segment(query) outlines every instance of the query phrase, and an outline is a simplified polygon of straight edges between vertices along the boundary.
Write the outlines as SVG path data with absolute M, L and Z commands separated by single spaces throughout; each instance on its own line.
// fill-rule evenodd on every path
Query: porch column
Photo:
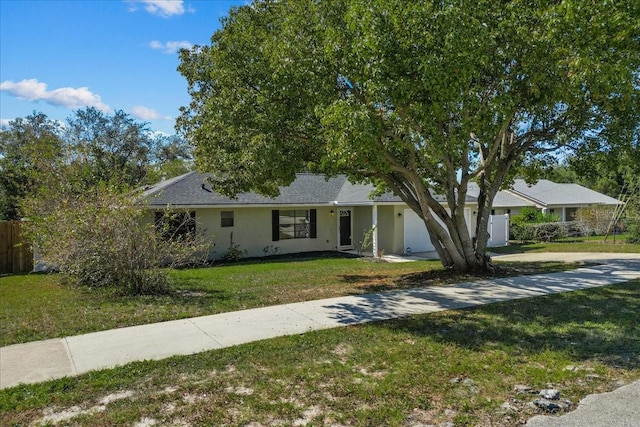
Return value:
M 373 204 L 372 207 L 372 225 L 373 229 L 372 236 L 372 246 L 373 256 L 374 258 L 378 258 L 378 240 L 377 217 L 377 205 Z

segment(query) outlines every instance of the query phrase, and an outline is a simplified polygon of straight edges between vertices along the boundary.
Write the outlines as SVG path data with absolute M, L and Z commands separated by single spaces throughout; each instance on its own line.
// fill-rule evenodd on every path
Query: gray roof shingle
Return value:
M 209 175 L 190 172 L 145 188 L 142 195 L 152 207 L 177 206 L 229 206 L 252 205 L 314 205 L 347 204 L 394 203 L 401 203 L 401 199 L 390 192 L 370 199 L 374 186 L 369 184 L 352 184 L 343 174 L 328 179 L 322 175 L 301 173 L 297 174 L 293 184 L 280 188 L 280 195 L 274 198 L 270 198 L 254 193 L 243 193 L 232 199 L 212 191 L 206 179 Z M 528 206 L 535 206 L 534 202 L 543 205 L 603 204 L 618 204 L 617 200 L 576 184 L 558 184 L 543 179 L 533 186 L 529 186 L 522 180 L 517 180 L 511 190 L 501 191 L 495 197 L 493 207 L 506 208 Z M 476 203 L 479 191 L 475 183 L 471 183 L 468 188 L 467 203 Z M 439 200 L 444 201 L 443 197 L 435 196 Z
M 274 198 L 270 198 L 254 193 L 246 193 L 238 194 L 236 198 L 232 199 L 212 191 L 209 184 L 206 180 L 207 176 L 194 172 L 190 172 L 182 176 L 165 181 L 145 189 L 143 196 L 151 206 L 205 206 L 228 205 L 244 205 L 263 204 L 268 205 L 291 204 L 298 205 L 327 204 L 335 200 L 346 179 L 343 175 L 326 180 L 324 176 L 309 174 L 298 174 L 295 181 L 291 185 L 280 188 L 280 195 Z
M 535 204 L 521 197 L 516 196 L 506 191 L 499 191 L 496 195 L 493 201 L 493 208 L 506 208 L 523 207 L 527 206 L 534 207 Z M 471 181 L 468 186 L 468 195 L 472 197 L 477 201 L 479 194 L 479 188 L 477 184 Z
M 524 197 L 545 206 L 556 205 L 580 205 L 603 204 L 611 205 L 620 204 L 619 200 L 605 195 L 577 184 L 569 183 L 557 183 L 547 180 L 539 180 L 536 184 L 530 185 L 523 180 L 517 179 L 511 189 L 508 191 L 518 196 Z

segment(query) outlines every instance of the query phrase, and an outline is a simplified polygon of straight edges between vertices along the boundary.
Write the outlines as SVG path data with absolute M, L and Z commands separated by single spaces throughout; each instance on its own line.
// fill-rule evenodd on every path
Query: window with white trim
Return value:
M 234 225 L 234 211 L 221 211 L 221 227 L 233 227 Z

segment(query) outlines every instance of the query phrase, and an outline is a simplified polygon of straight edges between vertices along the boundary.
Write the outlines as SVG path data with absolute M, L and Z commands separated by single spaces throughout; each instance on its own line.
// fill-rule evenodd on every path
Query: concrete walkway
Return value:
M 585 258 L 602 260 L 605 264 L 570 271 L 540 275 L 505 278 L 440 287 L 404 290 L 296 303 L 109 330 L 81 335 L 0 347 L 0 389 L 24 383 L 29 384 L 126 364 L 130 362 L 149 359 L 161 359 L 176 355 L 187 355 L 280 336 L 299 334 L 310 331 L 337 327 L 491 303 L 602 286 L 640 278 L 640 254 L 590 254 Z M 563 254 L 546 254 L 554 260 L 562 259 Z M 511 254 L 497 259 L 515 259 Z
M 525 424 L 528 427 L 640 427 L 640 380 L 631 384 L 621 387 L 611 392 L 590 395 L 581 400 L 575 410 L 560 416 L 547 416 L 539 415 L 532 418 Z

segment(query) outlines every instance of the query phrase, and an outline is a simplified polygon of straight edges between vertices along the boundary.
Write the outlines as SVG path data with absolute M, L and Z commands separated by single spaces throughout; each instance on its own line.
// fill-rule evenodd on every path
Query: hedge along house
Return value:
M 253 193 L 241 193 L 234 199 L 223 196 L 211 190 L 205 175 L 192 172 L 145 188 L 143 195 L 152 211 L 159 216 L 166 207 L 182 212 L 189 220 L 188 231 L 199 231 L 213 238 L 214 245 L 210 253 L 210 259 L 219 259 L 230 249 L 231 241 L 249 257 L 317 251 L 343 251 L 360 249 L 369 233 L 371 246 L 365 249 L 377 256 L 382 253 L 389 254 L 425 253 L 437 257 L 422 221 L 400 198 L 388 193 L 378 197 L 370 198 L 374 186 L 351 184 L 344 175 L 326 179 L 323 175 L 299 174 L 291 185 L 280 188 L 280 195 L 272 199 Z M 465 216 L 472 236 L 475 229 L 475 217 L 472 213 L 477 205 L 476 199 L 468 195 Z

